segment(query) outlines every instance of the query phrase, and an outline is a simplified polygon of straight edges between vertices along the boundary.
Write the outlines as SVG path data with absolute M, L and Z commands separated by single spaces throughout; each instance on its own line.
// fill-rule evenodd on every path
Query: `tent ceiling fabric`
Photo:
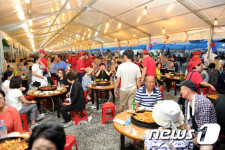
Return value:
M 1 18 L 0 29 L 26 47 L 31 50 L 33 49 L 32 43 L 28 34 L 31 27 L 32 29 L 34 48 L 37 50 L 41 48 L 49 48 L 53 50 L 69 47 L 74 49 L 95 44 L 96 45 L 104 43 L 112 43 L 118 40 L 126 40 L 145 37 L 162 34 L 162 30 L 164 26 L 167 32 L 172 32 L 196 29 L 206 27 L 213 27 L 214 19 L 217 18 L 219 26 L 225 26 L 225 0 L 46 0 L 30 0 L 29 4 L 25 3 L 25 0 L 0 0 L 0 20 Z M 32 25 L 30 28 L 28 22 L 31 16 Z M 147 15 L 142 15 L 145 8 L 146 8 Z M 106 24 L 108 20 L 108 27 L 106 31 Z M 90 27 L 90 31 L 88 31 L 88 27 Z M 29 5 L 30 7 L 30 14 L 29 11 Z

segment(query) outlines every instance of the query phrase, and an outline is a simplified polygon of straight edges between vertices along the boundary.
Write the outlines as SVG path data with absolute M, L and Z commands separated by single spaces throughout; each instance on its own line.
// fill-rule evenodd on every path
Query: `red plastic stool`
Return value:
M 53 80 L 53 85 L 57 86 L 57 80 Z
M 115 108 L 115 107 L 114 103 L 104 103 L 102 107 L 102 124 L 105 124 L 106 121 L 110 121 L 113 120 L 116 115 Z M 113 117 L 107 118 L 106 118 L 106 115 L 110 115 Z M 109 111 L 109 109 L 113 110 L 111 112 L 107 112 L 108 109 Z
M 34 100 L 34 97 L 28 96 L 26 96 L 26 99 L 29 100 Z
M 162 100 L 164 100 L 163 88 L 161 87 L 157 87 L 159 88 L 161 92 Z
M 76 150 L 78 150 L 78 148 L 77 144 L 76 139 L 74 136 L 70 135 L 66 135 L 66 142 L 64 148 L 64 150 L 72 150 L 72 146 L 75 145 L 76 146 Z
M 203 92 L 203 95 L 207 95 L 207 88 L 199 88 L 197 92 L 199 94 L 201 94 L 200 90 L 204 91 Z
M 88 102 L 87 95 L 87 91 L 84 91 L 84 95 L 86 102 Z
M 26 114 L 20 114 L 20 117 L 22 121 L 23 126 L 23 130 L 27 132 L 29 132 L 29 126 L 27 120 Z
M 71 116 L 71 120 L 73 120 L 74 121 L 76 126 L 77 126 L 79 122 L 83 120 L 87 120 L 88 123 L 88 118 L 87 114 L 86 105 L 84 111 L 86 112 L 80 111 L 82 112 L 77 113 L 73 110 L 74 111 L 70 111 Z

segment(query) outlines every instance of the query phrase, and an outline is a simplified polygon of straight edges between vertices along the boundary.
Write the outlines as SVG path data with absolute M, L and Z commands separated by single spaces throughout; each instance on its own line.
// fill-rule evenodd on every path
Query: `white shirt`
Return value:
M 33 64 L 32 69 L 32 71 L 36 71 L 37 74 L 43 76 L 43 68 L 39 68 L 41 67 L 37 64 Z M 35 77 L 32 73 L 32 82 L 36 82 L 34 81 L 41 82 L 42 80 L 42 79 L 36 76 Z
M 137 83 L 136 85 L 137 78 L 140 78 L 141 76 L 140 68 L 135 64 L 131 62 L 125 62 L 123 63 L 118 66 L 118 70 L 117 71 L 116 76 L 121 78 L 121 86 L 120 90 L 123 91 L 127 91 L 135 89 L 137 89 Z
M 18 98 L 21 96 L 23 96 L 23 94 L 21 90 L 17 89 L 10 89 L 7 94 L 6 97 L 6 105 L 8 105 L 14 107 L 19 111 L 22 107 L 22 103 L 20 99 Z
M 5 80 L 2 85 L 2 89 L 4 92 L 6 96 L 9 90 L 10 90 L 9 86 L 10 82 L 9 80 Z

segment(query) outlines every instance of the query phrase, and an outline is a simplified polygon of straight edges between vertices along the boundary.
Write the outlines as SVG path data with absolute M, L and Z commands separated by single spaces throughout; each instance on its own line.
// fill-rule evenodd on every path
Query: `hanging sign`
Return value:
M 174 43 L 187 42 L 187 40 L 188 36 L 187 31 L 182 32 L 172 33 L 164 34 L 164 43 Z

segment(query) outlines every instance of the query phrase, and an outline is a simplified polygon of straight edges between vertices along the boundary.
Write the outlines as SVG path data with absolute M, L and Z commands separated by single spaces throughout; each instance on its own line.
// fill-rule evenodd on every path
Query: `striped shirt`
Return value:
M 137 90 L 136 94 L 136 98 L 135 101 L 139 103 L 140 103 L 140 107 L 142 107 L 153 108 L 155 104 L 159 101 L 162 101 L 162 98 L 160 89 L 159 89 L 156 87 L 154 88 L 152 93 L 150 94 L 147 93 L 145 85 L 143 86 Z

